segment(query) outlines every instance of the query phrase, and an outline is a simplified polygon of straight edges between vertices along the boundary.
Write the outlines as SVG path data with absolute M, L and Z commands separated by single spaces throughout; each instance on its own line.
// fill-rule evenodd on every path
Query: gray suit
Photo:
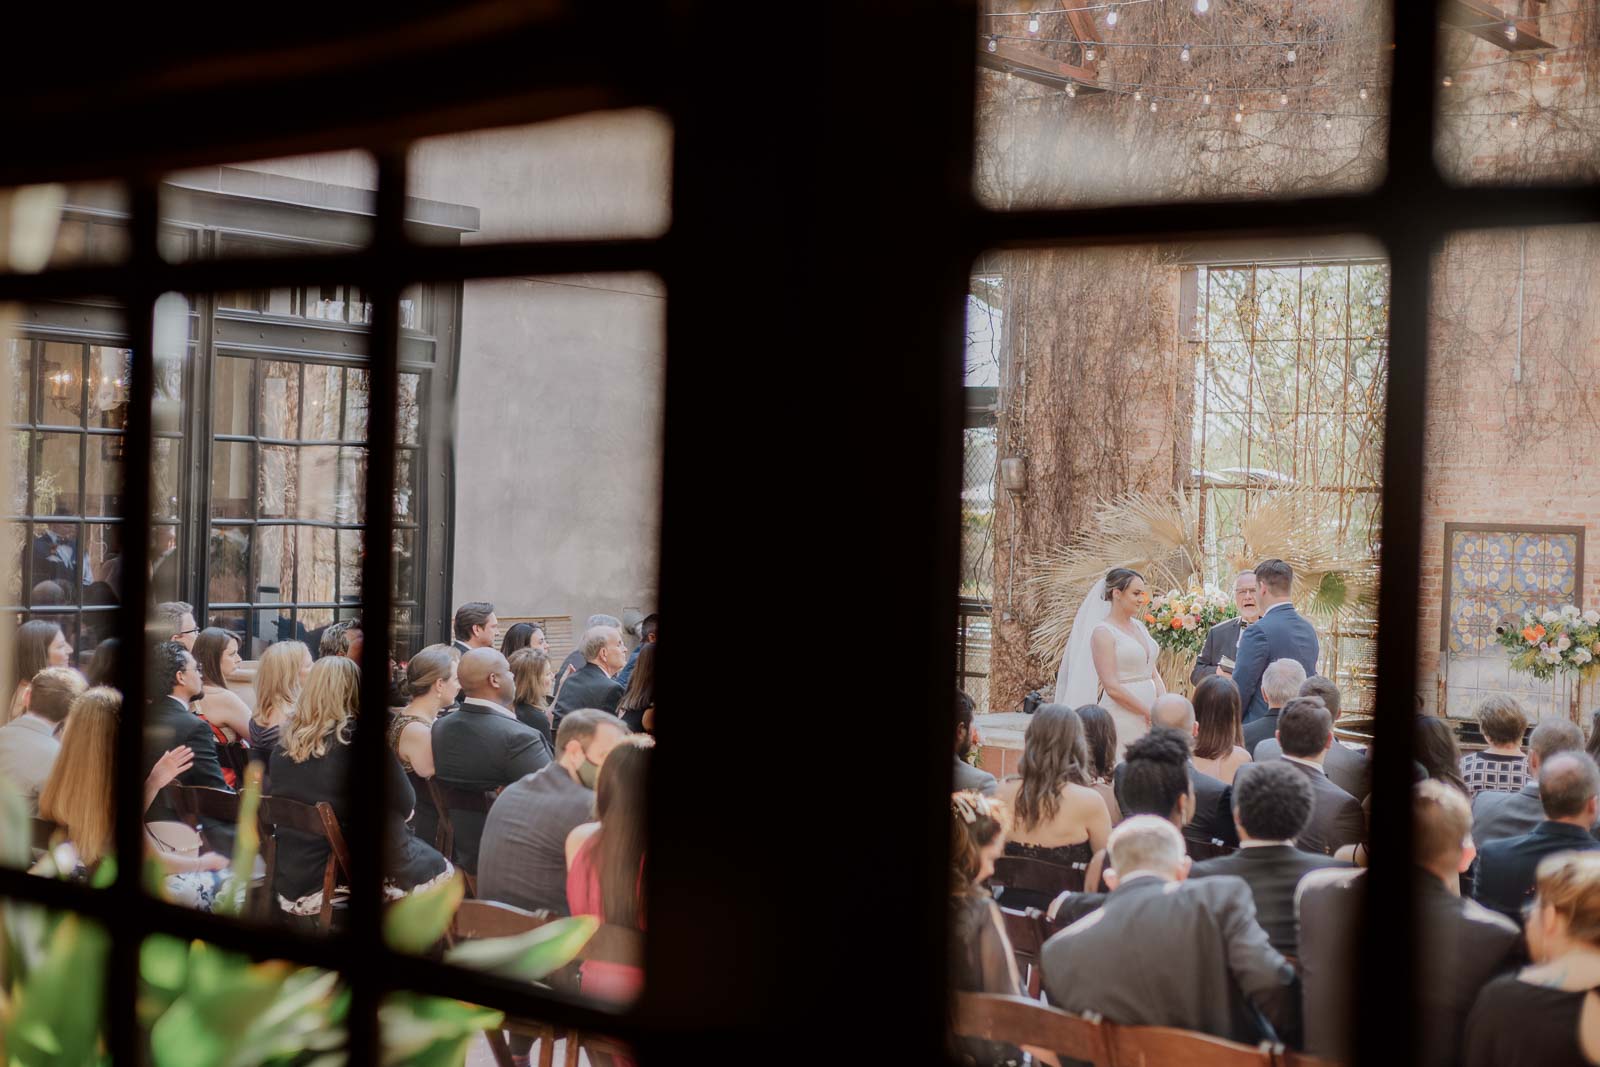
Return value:
M 1171 882 L 1144 876 L 1122 884 L 1106 898 L 1103 908 L 1077 921 L 1044 944 L 1041 957 L 1044 984 L 1053 1004 L 1074 1013 L 1097 1012 L 1113 1023 L 1178 1027 L 1249 1043 L 1295 1028 L 1299 993 L 1293 969 L 1272 946 L 1258 922 L 1249 887 L 1239 877 L 1219 876 L 1195 881 Z
M 1296 839 L 1296 844 L 1307 851 L 1331 854 L 1341 847 L 1366 840 L 1366 818 L 1359 801 L 1332 781 L 1323 770 L 1292 760 L 1285 760 L 1288 764 L 1305 774 L 1313 787 L 1313 808 L 1309 825 Z
M 1366 755 L 1335 741 L 1325 757 L 1324 768 L 1330 780 L 1360 801 L 1370 792 L 1369 770 Z M 1255 762 L 1282 758 L 1281 744 L 1274 737 L 1261 740 L 1253 754 Z
M 36 715 L 24 714 L 0 728 L 0 787 L 23 797 L 27 804 L 31 816 L 37 816 L 39 795 L 56 759 L 60 746 L 54 734 L 55 726 Z
M 997 789 L 997 781 L 993 775 L 958 758 L 956 758 L 953 779 L 955 791 L 972 790 L 991 797 Z
M 1482 791 L 1472 799 L 1473 824 L 1472 835 L 1474 843 L 1480 846 L 1491 841 L 1524 835 L 1546 820 L 1537 779 L 1528 781 L 1520 791 L 1513 793 Z

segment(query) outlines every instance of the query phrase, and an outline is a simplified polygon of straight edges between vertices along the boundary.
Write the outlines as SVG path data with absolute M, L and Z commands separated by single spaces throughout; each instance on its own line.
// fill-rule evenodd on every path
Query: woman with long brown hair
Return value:
M 540 648 L 528 647 L 513 652 L 508 659 L 514 678 L 514 713 L 521 722 L 540 733 L 544 740 L 551 759 L 555 759 L 553 730 L 550 715 L 551 698 L 555 687 L 555 668 L 547 652 Z
M 619 701 L 616 713 L 635 733 L 653 732 L 654 714 L 654 660 L 658 643 L 651 642 L 643 645 L 639 652 L 627 687 Z
M 1198 731 L 1191 760 L 1197 769 L 1230 785 L 1239 768 L 1252 761 L 1249 751 L 1243 747 L 1242 712 L 1239 690 L 1231 678 L 1220 674 L 1214 674 L 1203 678 L 1192 697 Z
M 575 828 L 565 841 L 568 866 L 567 893 L 569 908 L 573 915 L 596 915 L 605 923 L 636 929 L 644 929 L 642 906 L 645 847 L 645 820 L 651 739 L 635 735 L 622 738 L 603 761 L 596 785 L 596 821 Z M 627 1003 L 636 997 L 642 982 L 642 972 L 637 966 L 590 961 L 580 967 L 580 985 L 583 992 L 613 1002 Z
M 404 675 L 404 690 L 408 702 L 391 716 L 387 734 L 389 744 L 410 780 L 416 797 L 411 826 L 413 833 L 424 842 L 434 842 L 438 827 L 438 815 L 425 782 L 435 775 L 432 728 L 441 711 L 453 704 L 460 692 L 457 669 L 461 654 L 452 644 L 434 644 L 421 649 L 408 661 Z
M 47 667 L 70 667 L 73 648 L 57 623 L 41 619 L 33 619 L 19 626 L 15 635 L 15 677 L 8 721 L 17 717 L 26 705 L 28 688 L 34 675 Z
M 1024 749 L 1018 776 L 1001 784 L 997 794 L 1014 815 L 1010 839 L 1005 854 L 1041 860 L 1086 871 L 1093 854 L 1105 847 L 1111 823 L 1108 805 L 1093 787 L 1083 725 L 1077 713 L 1064 705 L 1048 704 L 1035 711 L 1024 735 Z M 1007 888 L 1000 899 L 1006 907 L 1047 907 L 1050 902 L 1041 895 Z
M 1122 817 L 1115 793 L 1113 777 L 1118 746 L 1115 722 L 1106 710 L 1098 705 L 1090 704 L 1076 709 L 1084 734 L 1092 787 L 1106 803 L 1112 827 L 1121 822 Z
M 1470 800 L 1471 793 L 1461 774 L 1461 754 L 1454 730 L 1446 720 L 1437 716 L 1421 715 L 1415 717 L 1414 736 L 1415 758 L 1425 769 L 1429 779 L 1440 781 L 1457 789 Z
M 197 703 L 197 712 L 210 723 L 217 737 L 219 746 L 242 738 L 248 739 L 252 709 L 229 687 L 228 678 L 237 671 L 242 661 L 237 637 L 230 631 L 217 627 L 207 627 L 196 637 L 192 652 L 200 668 L 203 686 L 202 698 Z

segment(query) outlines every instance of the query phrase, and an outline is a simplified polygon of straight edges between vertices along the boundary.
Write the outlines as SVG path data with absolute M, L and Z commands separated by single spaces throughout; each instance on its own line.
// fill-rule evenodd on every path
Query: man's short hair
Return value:
M 594 662 L 599 656 L 601 652 L 608 644 L 614 634 L 620 641 L 620 630 L 611 626 L 593 626 L 584 632 L 580 644 L 580 650 L 583 657 L 587 662 Z
M 1256 581 L 1254 570 L 1246 570 L 1238 573 L 1233 580 L 1233 586 L 1236 590 L 1239 583 L 1239 579 L 1249 577 L 1253 583 Z
M 351 631 L 362 632 L 362 622 L 358 619 L 350 619 L 333 623 L 324 629 L 319 640 L 319 657 L 346 656 L 350 650 L 351 640 L 350 635 Z
M 36 673 L 31 681 L 28 707 L 31 712 L 56 724 L 64 720 L 74 699 L 86 690 L 88 682 L 77 672 L 67 668 L 50 667 Z
M 1540 721 L 1531 734 L 1528 747 L 1530 754 L 1536 755 L 1541 763 L 1559 753 L 1569 751 L 1580 751 L 1584 749 L 1584 740 L 1580 729 L 1570 721 L 1552 718 Z
M 1583 812 L 1588 802 L 1600 794 L 1600 769 L 1585 751 L 1561 751 L 1542 762 L 1539 774 L 1540 797 L 1546 817 L 1550 819 L 1570 818 Z
M 472 638 L 474 628 L 488 625 L 488 617 L 497 613 L 493 604 L 489 602 L 467 602 L 457 607 L 453 620 L 453 631 L 456 638 L 465 643 Z
M 1129 817 L 1112 830 L 1108 842 L 1110 864 L 1121 877 L 1141 871 L 1172 875 L 1178 872 L 1185 857 L 1184 840 L 1175 826 L 1164 817 L 1147 814 Z
M 156 644 L 151 648 L 147 679 L 147 691 L 151 699 L 169 696 L 176 685 L 176 676 L 183 670 L 188 659 L 192 658 L 191 653 L 177 642 L 168 640 Z
M 1314 797 L 1312 785 L 1306 775 L 1284 761 L 1274 760 L 1242 766 L 1236 775 L 1232 793 L 1233 811 L 1245 833 L 1252 839 L 1274 841 L 1290 840 L 1303 833 L 1312 816 Z
M 1291 592 L 1294 573 L 1292 567 L 1282 559 L 1272 558 L 1260 562 L 1254 570 L 1258 584 L 1266 589 L 1275 596 L 1287 596 Z
M 957 686 L 955 690 L 955 708 L 957 725 L 971 727 L 975 713 L 975 703 L 970 696 Z
M 1120 800 L 1124 814 L 1150 814 L 1167 820 L 1191 787 L 1188 764 L 1190 755 L 1189 738 L 1178 730 L 1157 726 L 1127 747 Z
M 623 624 L 617 617 L 608 614 L 598 613 L 590 616 L 586 623 L 586 630 L 596 627 L 609 627 L 621 629 Z
M 193 616 L 194 610 L 191 604 L 179 601 L 170 601 L 158 604 L 153 611 L 162 639 L 169 638 L 181 631 L 183 615 Z
M 1319 675 L 1313 675 L 1306 678 L 1296 695 L 1303 697 L 1315 697 L 1321 699 L 1334 721 L 1338 722 L 1342 702 L 1339 688 L 1333 680 Z
M 558 755 L 564 750 L 569 741 L 576 740 L 582 745 L 590 741 L 601 726 L 613 726 L 625 735 L 631 732 L 626 723 L 615 715 L 598 709 L 586 708 L 565 713 L 556 731 L 556 751 Z
M 1298 661 L 1286 658 L 1272 661 L 1263 672 L 1260 687 L 1263 698 L 1269 706 L 1283 706 L 1299 695 L 1307 676 L 1304 668 Z
M 1282 753 L 1287 756 L 1311 759 L 1323 752 L 1328 746 L 1333 723 L 1331 715 L 1319 699 L 1311 697 L 1298 697 L 1286 703 L 1280 715 L 1277 731 Z
M 1461 859 L 1461 852 L 1472 825 L 1471 806 L 1460 790 L 1441 781 L 1429 779 L 1413 786 L 1414 855 L 1419 864 L 1449 863 L 1453 866 Z
M 1521 744 L 1528 722 L 1527 713 L 1516 699 L 1506 694 L 1493 694 L 1481 701 L 1475 711 L 1481 731 L 1491 744 Z
M 648 640 L 658 633 L 659 617 L 657 613 L 652 613 L 645 616 L 638 625 L 637 632 L 641 640 Z

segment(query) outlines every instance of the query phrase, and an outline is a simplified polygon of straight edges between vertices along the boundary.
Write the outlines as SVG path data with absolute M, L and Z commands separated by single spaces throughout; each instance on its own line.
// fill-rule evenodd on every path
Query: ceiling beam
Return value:
M 1540 37 L 1537 17 L 1510 16 L 1486 0 L 1444 0 L 1440 9 L 1443 22 L 1508 51 L 1541 51 L 1553 49 L 1554 44 Z M 1507 26 L 1515 24 L 1516 31 L 1514 39 L 1507 33 Z

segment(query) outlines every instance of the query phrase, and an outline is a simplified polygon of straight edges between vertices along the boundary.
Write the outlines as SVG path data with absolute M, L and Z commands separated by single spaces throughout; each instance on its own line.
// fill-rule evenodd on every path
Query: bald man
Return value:
M 1231 786 L 1194 768 L 1191 757 L 1189 772 L 1195 795 L 1195 815 L 1184 829 L 1184 835 L 1203 859 L 1221 849 L 1238 847 L 1237 826 L 1233 823 Z M 1192 703 L 1183 695 L 1169 692 L 1158 698 L 1151 711 L 1152 727 L 1166 727 L 1179 732 L 1192 743 L 1199 731 Z M 1126 763 L 1114 768 L 1113 787 L 1121 807 L 1121 784 Z
M 473 793 L 490 793 L 541 769 L 550 761 L 542 735 L 516 718 L 514 711 L 514 679 L 507 659 L 493 648 L 474 648 L 461 657 L 457 671 L 463 695 L 459 710 L 436 719 L 432 735 L 436 779 L 442 785 Z M 475 874 L 485 812 L 458 809 L 452 806 L 448 814 L 454 830 L 454 861 L 465 870 Z
M 1590 831 L 1600 816 L 1600 769 L 1586 752 L 1558 752 L 1541 763 L 1538 774 L 1538 785 L 1545 819 L 1527 834 L 1488 842 L 1480 847 L 1475 897 L 1482 904 L 1515 921 L 1521 918 L 1521 908 L 1534 898 L 1537 864 L 1555 852 L 1600 850 Z

